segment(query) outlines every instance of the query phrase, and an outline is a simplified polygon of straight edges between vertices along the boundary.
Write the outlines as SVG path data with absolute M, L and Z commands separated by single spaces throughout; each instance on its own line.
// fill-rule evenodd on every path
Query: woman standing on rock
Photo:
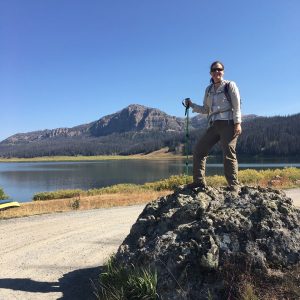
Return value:
M 189 98 L 185 99 L 185 104 L 196 112 L 208 115 L 208 127 L 204 135 L 198 141 L 194 149 L 193 156 L 193 183 L 187 185 L 186 188 L 195 188 L 199 187 L 203 188 L 206 186 L 205 177 L 205 171 L 206 159 L 211 148 L 220 140 L 223 153 L 224 173 L 230 190 L 235 191 L 239 191 L 238 172 L 238 165 L 236 155 L 236 145 L 238 137 L 242 133 L 241 124 L 240 96 L 239 91 L 234 81 L 223 80 L 224 72 L 224 65 L 220 61 L 216 61 L 211 64 L 210 70 L 211 80 L 211 84 L 206 88 L 204 97 L 203 106 L 198 105 L 193 103 Z

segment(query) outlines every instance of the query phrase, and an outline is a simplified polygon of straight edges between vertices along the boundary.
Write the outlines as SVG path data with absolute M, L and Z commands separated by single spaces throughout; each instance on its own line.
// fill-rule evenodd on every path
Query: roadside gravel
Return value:
M 82 300 L 93 299 L 90 279 L 95 279 L 100 272 L 100 267 L 118 247 L 129 232 L 131 227 L 143 209 L 144 205 L 62 213 L 21 218 L 0 221 L 0 300 L 16 299 L 21 300 L 31 300 L 40 299 L 44 300 L 61 299 L 74 300 L 78 299 Z M 296 206 L 300 207 L 300 188 L 286 191 L 287 195 L 293 199 Z
M 100 271 L 100 267 L 112 253 L 116 251 L 144 207 L 144 206 L 134 206 L 63 213 L 28 217 L 0 221 L 0 300 L 18 299 L 22 300 L 47 299 L 92 299 L 90 278 L 95 278 Z
M 295 206 L 300 207 L 300 188 L 295 188 L 293 189 L 285 190 L 286 195 L 292 199 Z

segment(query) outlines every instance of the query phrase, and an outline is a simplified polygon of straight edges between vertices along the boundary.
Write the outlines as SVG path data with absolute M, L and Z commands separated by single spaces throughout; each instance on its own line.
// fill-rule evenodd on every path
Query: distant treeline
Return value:
M 50 138 L 39 141 L 10 145 L 3 143 L 0 144 L 0 156 L 5 157 L 23 157 L 28 158 L 40 156 L 49 156 L 64 155 L 71 156 L 82 155 L 86 156 L 99 155 L 127 155 L 141 153 L 148 153 L 165 147 L 169 147 L 170 151 L 184 154 L 185 133 L 181 132 L 163 132 L 145 131 L 143 132 L 137 132 L 117 133 L 100 137 L 68 137 Z M 258 117 L 243 123 L 243 132 L 238 141 L 237 150 L 239 154 L 254 155 L 295 156 L 300 154 L 300 114 L 289 116 L 267 117 Z M 191 155 L 193 146 L 198 138 L 203 134 L 205 128 L 192 130 L 189 136 L 190 143 L 189 152 Z M 219 154 L 221 150 L 218 144 L 211 152 L 215 154 Z
M 41 156 L 59 156 L 64 155 L 71 156 L 82 155 L 86 156 L 101 155 L 127 155 L 141 153 L 148 153 L 162 148 L 162 147 L 175 145 L 183 142 L 183 136 L 181 133 L 147 132 L 129 132 L 125 133 L 117 133 L 105 136 L 97 137 L 59 137 L 32 142 L 22 143 L 12 145 L 4 144 L 0 145 L 0 157 L 16 157 L 29 158 Z
M 282 116 L 272 117 L 260 117 L 248 122 L 244 123 L 244 130 L 239 141 L 237 151 L 243 154 L 260 154 L 282 156 L 289 156 L 300 155 L 300 114 L 295 114 L 295 115 L 283 117 Z
M 250 155 L 275 156 L 300 156 L 300 114 L 297 114 L 289 116 L 259 117 L 243 123 L 242 126 L 243 131 L 241 136 L 238 138 L 237 151 L 239 154 Z M 221 153 L 220 145 L 216 145 L 212 151 L 212 153 L 217 154 Z M 197 132 L 193 132 L 191 135 L 192 144 L 195 144 Z

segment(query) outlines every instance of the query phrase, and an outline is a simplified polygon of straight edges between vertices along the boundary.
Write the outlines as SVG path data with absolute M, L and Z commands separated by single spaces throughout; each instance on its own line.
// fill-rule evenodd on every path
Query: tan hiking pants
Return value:
M 234 186 L 238 185 L 238 164 L 235 150 L 237 141 L 237 137 L 233 138 L 234 132 L 234 124 L 232 120 L 216 120 L 212 126 L 208 128 L 204 135 L 200 139 L 195 146 L 193 156 L 193 178 L 194 182 L 205 183 L 205 173 L 206 159 L 211 148 L 219 141 L 220 141 L 223 153 L 224 173 L 229 186 Z

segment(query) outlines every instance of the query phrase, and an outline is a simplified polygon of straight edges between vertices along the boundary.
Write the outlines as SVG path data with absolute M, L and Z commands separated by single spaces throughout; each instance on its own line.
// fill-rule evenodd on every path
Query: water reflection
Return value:
M 107 160 L 105 161 L 73 162 L 43 162 L 21 163 L 0 163 L 0 185 L 9 196 L 14 200 L 22 202 L 31 200 L 34 193 L 42 191 L 51 191 L 59 189 L 86 189 L 103 187 L 119 183 L 136 183 L 140 184 L 166 178 L 172 175 L 180 174 L 184 173 L 186 169 L 185 160 Z M 248 168 L 262 169 L 265 168 L 276 168 L 288 166 L 300 167 L 300 163 L 261 163 L 257 162 L 251 164 L 240 161 L 239 169 Z M 223 174 L 223 166 L 220 160 L 210 159 L 207 165 L 207 175 Z M 190 162 L 189 167 L 189 173 L 192 173 L 192 167 Z

